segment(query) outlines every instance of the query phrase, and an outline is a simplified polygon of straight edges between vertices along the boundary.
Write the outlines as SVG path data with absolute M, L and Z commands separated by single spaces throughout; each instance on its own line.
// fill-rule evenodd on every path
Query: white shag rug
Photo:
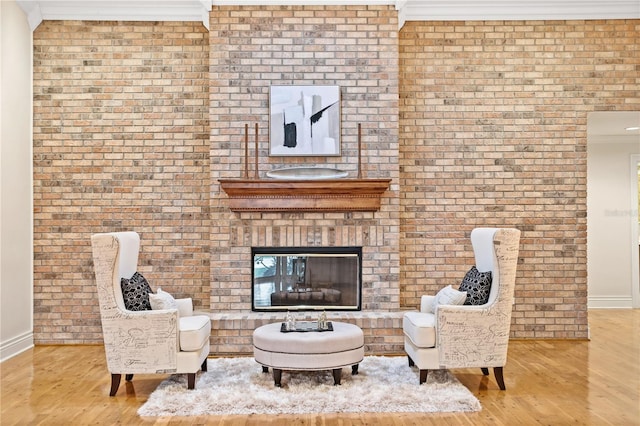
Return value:
M 359 367 L 359 374 L 351 376 L 351 367 L 342 369 L 341 385 L 334 386 L 331 371 L 282 371 L 281 388 L 274 387 L 272 370 L 265 374 L 252 357 L 208 359 L 208 373 L 198 373 L 194 390 L 186 389 L 186 375 L 173 375 L 162 382 L 138 411 L 139 416 L 182 416 L 240 414 L 277 414 L 361 412 L 436 412 L 481 411 L 481 405 L 474 395 L 447 370 L 430 370 L 426 384 L 419 385 L 419 373 L 415 367 L 410 368 L 406 357 L 366 356 Z

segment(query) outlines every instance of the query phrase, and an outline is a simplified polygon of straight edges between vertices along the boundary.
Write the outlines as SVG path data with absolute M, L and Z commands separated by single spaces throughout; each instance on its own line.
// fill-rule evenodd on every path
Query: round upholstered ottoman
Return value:
M 253 335 L 254 356 L 256 361 L 263 366 L 263 371 L 267 372 L 270 366 L 273 370 L 274 384 L 280 387 L 282 370 L 332 370 L 335 385 L 339 385 L 341 380 L 341 372 L 343 367 L 352 366 L 352 374 L 357 374 L 359 364 L 364 356 L 364 338 L 362 330 L 356 325 L 339 322 L 332 322 L 333 331 L 281 332 L 281 323 L 268 324 L 255 329 Z

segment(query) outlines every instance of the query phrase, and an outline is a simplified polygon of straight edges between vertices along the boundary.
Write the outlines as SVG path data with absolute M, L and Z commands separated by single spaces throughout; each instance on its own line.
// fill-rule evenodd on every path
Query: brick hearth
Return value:
M 211 352 L 220 356 L 252 353 L 252 334 L 254 329 L 264 324 L 283 321 L 285 313 L 229 312 L 225 313 L 211 313 L 213 331 L 211 342 Z M 365 353 L 369 355 L 376 354 L 398 354 L 403 353 L 402 318 L 403 311 L 393 312 L 327 312 L 328 320 L 333 321 L 342 321 L 358 325 L 363 330 L 365 339 Z M 318 313 L 300 313 L 295 317 L 299 320 L 316 320 Z

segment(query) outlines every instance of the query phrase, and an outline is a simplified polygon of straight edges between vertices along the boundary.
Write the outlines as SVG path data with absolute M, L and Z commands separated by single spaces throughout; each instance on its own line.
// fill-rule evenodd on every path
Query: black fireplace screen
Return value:
M 280 247 L 276 248 L 254 247 L 252 251 L 252 275 L 253 279 L 252 292 L 252 311 L 323 310 L 361 310 L 361 273 L 362 247 Z

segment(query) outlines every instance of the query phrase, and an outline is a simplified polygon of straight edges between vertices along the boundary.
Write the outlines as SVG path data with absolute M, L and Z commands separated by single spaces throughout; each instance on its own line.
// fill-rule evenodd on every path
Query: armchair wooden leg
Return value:
M 415 364 L 413 360 L 409 355 L 408 358 L 408 363 L 410 367 L 413 367 Z
M 201 366 L 201 370 L 202 372 L 206 372 L 208 371 L 207 358 L 205 358 L 205 360 L 203 362 Z
M 110 391 L 109 396 L 114 397 L 117 392 L 121 379 L 121 374 L 111 374 L 111 387 Z
M 188 385 L 188 389 L 191 390 L 195 388 L 195 381 L 196 373 L 187 373 Z
M 489 376 L 489 369 L 487 368 L 481 368 L 483 375 L 487 376 L 488 374 Z
M 494 367 L 494 374 L 499 387 L 502 390 L 506 390 L 506 389 L 503 376 L 503 367 Z
M 125 380 L 130 382 L 131 381 L 132 381 L 134 375 L 132 374 L 126 374 L 125 376 Z
M 427 381 L 428 371 L 430 370 L 421 370 L 423 369 L 419 370 L 420 375 L 419 382 L 420 385 L 426 382 Z

